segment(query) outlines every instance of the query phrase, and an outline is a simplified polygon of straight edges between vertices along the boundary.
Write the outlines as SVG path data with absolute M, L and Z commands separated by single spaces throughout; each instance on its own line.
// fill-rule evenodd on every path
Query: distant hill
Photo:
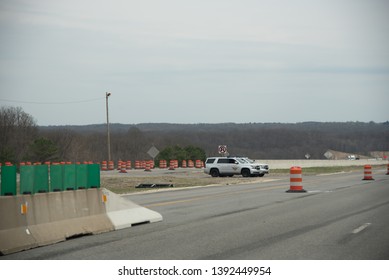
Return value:
M 300 123 L 230 123 L 208 124 L 204 123 L 192 124 L 157 123 L 127 124 L 110 123 L 111 145 L 113 159 L 124 159 L 149 158 L 146 151 L 154 144 L 159 150 L 172 145 L 186 146 L 191 145 L 198 146 L 204 149 L 208 156 L 217 154 L 217 145 L 227 145 L 230 154 L 245 155 L 254 158 L 278 159 L 303 158 L 308 152 L 312 159 L 323 159 L 326 151 L 330 149 L 347 153 L 369 156 L 371 151 L 389 151 L 389 122 L 382 123 L 346 122 L 304 122 Z M 41 133 L 56 141 L 61 147 L 66 145 L 60 143 L 65 138 L 73 140 L 72 145 L 78 145 L 79 152 L 73 151 L 64 152 L 62 157 L 101 160 L 106 158 L 106 124 L 94 124 L 78 126 L 39 126 Z

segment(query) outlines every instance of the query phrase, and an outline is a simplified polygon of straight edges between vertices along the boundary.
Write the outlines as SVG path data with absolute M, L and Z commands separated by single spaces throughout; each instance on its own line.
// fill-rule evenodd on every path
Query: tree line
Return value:
M 382 123 L 346 122 L 306 122 L 302 123 L 248 123 L 194 124 L 149 123 L 143 124 L 110 124 L 111 154 L 112 160 L 144 160 L 151 159 L 147 152 L 154 145 L 160 152 L 159 158 L 170 151 L 183 156 L 188 151 L 198 154 L 202 157 L 218 155 L 218 145 L 226 145 L 230 155 L 246 156 L 257 159 L 303 159 L 307 153 L 314 159 L 323 159 L 325 153 L 328 149 L 358 154 L 367 155 L 372 151 L 389 151 L 389 122 Z M 99 124 L 80 126 L 38 126 L 33 117 L 18 107 L 0 107 L 0 161 L 20 162 L 25 161 L 90 161 L 99 162 L 108 159 L 107 146 L 107 133 L 105 124 Z

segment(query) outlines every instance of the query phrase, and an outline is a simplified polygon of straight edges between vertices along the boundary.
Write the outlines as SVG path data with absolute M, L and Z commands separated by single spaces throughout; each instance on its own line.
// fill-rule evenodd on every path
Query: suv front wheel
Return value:
M 219 170 L 214 168 L 215 169 L 211 169 L 210 174 L 212 177 L 219 177 L 220 173 L 219 174 Z
M 241 171 L 241 175 L 244 177 L 250 177 L 251 174 L 249 169 L 242 169 Z

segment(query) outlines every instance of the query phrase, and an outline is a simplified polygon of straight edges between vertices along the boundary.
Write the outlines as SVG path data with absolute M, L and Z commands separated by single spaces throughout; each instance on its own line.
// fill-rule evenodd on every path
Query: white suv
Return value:
M 257 176 L 261 177 L 269 173 L 269 168 L 267 164 L 263 164 L 255 163 L 255 161 L 242 157 L 211 157 L 206 159 L 204 172 L 211 175 L 213 177 L 226 176 L 241 175 L 244 177 Z

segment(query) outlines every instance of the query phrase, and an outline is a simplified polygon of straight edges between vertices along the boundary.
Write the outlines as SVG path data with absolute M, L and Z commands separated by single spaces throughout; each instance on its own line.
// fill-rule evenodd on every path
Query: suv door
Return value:
M 236 174 L 237 172 L 238 167 L 237 162 L 235 159 L 231 158 L 219 158 L 218 161 L 218 165 L 220 174 Z

